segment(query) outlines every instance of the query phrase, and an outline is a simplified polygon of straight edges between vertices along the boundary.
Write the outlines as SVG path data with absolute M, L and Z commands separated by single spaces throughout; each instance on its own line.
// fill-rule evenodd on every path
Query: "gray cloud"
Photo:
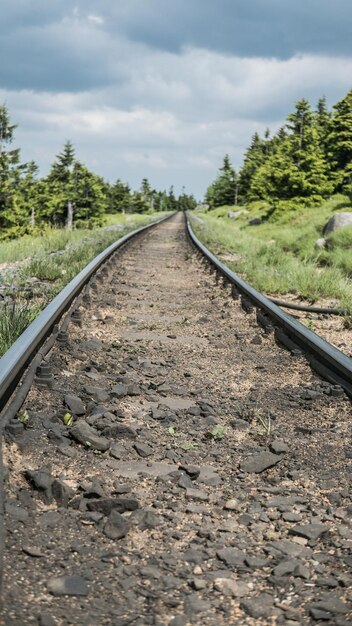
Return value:
M 73 5 L 71 0 L 53 0 L 49 2 L 38 0 L 34 4 L 28 0 L 3 0 L 0 28 L 0 56 L 11 61 L 1 66 L 1 86 L 11 88 L 26 88 L 79 91 L 113 83 L 119 79 L 118 64 L 121 54 L 121 38 L 148 48 L 179 54 L 185 48 L 189 47 L 221 52 L 231 56 L 277 58 L 286 59 L 300 53 L 347 55 L 351 53 L 350 26 L 352 19 L 352 3 L 348 0 L 289 0 L 200 0 L 147 0 L 131 0 L 127 3 L 115 3 L 110 0 L 79 0 Z
M 147 175 L 156 187 L 168 188 L 173 182 L 179 190 L 185 184 L 200 197 L 214 176 L 224 154 L 228 152 L 238 168 L 252 134 L 268 127 L 275 131 L 300 97 L 308 97 L 313 104 L 325 93 L 330 104 L 341 98 L 351 86 L 352 62 L 347 34 L 352 6 L 344 0 L 335 0 L 334 8 L 329 0 L 246 0 L 177 0 L 130 0 L 126 3 L 97 0 L 36 0 L 34 5 L 27 0 L 3 1 L 0 28 L 0 55 L 3 60 L 0 72 L 0 101 L 7 100 L 12 120 L 19 125 L 16 137 L 26 159 L 36 158 L 45 173 L 67 137 L 74 141 L 79 157 L 98 172 L 112 180 L 121 177 L 135 186 Z

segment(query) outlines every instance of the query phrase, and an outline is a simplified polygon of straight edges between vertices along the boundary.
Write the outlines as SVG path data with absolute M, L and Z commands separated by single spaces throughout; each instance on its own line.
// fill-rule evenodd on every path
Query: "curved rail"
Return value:
M 112 244 L 91 261 L 47 306 L 27 328 L 3 356 L 0 360 L 0 411 L 4 408 L 25 367 L 59 320 L 92 276 L 109 257 L 124 244 L 143 232 L 170 218 L 170 215 L 133 231 L 127 234 Z
M 203 245 L 193 232 L 188 214 L 186 218 L 187 233 L 192 242 L 221 275 L 234 286 L 251 305 L 263 312 L 265 317 L 272 321 L 279 330 L 278 337 L 279 341 L 291 348 L 297 348 L 303 351 L 312 368 L 331 383 L 340 385 L 351 398 L 352 396 L 352 359 L 347 356 L 289 315 L 252 287 L 224 264 Z

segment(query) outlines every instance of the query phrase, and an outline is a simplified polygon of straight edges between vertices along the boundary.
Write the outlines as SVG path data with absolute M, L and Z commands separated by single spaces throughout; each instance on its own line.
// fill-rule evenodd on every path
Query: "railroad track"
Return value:
M 25 383 L 20 395 L 10 395 L 37 347 L 27 340 L 16 374 L 12 368 L 15 350 L 5 357 L 1 378 L 5 422 L 10 418 L 4 438 L 6 550 L 4 560 L 2 623 L 6 624 L 128 624 L 141 625 L 232 624 L 308 624 L 326 620 L 338 626 L 348 624 L 350 575 L 348 550 L 351 539 L 348 465 L 352 456 L 350 445 L 350 403 L 343 390 L 351 392 L 351 361 L 298 324 L 242 281 L 205 251 L 188 226 L 188 242 L 181 214 L 130 239 L 124 238 L 124 246 L 79 297 L 78 290 L 90 279 L 86 273 L 75 293 L 75 310 L 67 311 L 71 301 L 66 291 L 59 314 L 52 309 L 39 341 L 41 352 L 28 368 L 32 374 L 40 364 L 34 384 Z M 213 280 L 194 251 L 193 243 L 231 286 L 226 287 Z M 279 328 L 278 338 L 288 344 L 291 352 L 281 349 L 268 332 L 274 324 Z M 304 350 L 311 364 L 324 374 L 325 380 L 312 371 L 305 358 L 291 358 Z M 57 341 L 47 337 L 65 309 L 66 321 L 54 331 Z M 242 307 L 235 300 L 241 293 Z

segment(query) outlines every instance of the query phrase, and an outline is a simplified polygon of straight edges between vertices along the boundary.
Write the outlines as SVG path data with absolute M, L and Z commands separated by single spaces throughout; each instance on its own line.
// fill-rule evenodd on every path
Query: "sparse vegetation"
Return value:
M 38 313 L 38 308 L 29 305 L 25 302 L 20 302 L 18 303 L 6 304 L 0 308 L 0 355 L 4 354 L 24 330 L 31 323 Z
M 120 232 L 99 229 L 93 231 L 87 230 L 67 231 L 60 229 L 48 229 L 42 237 L 27 235 L 17 240 L 17 249 L 14 241 L 0 242 L 0 261 L 24 260 L 19 274 L 16 278 L 21 294 L 21 287 L 25 286 L 28 279 L 34 277 L 50 283 L 46 291 L 41 290 L 35 304 L 30 304 L 23 299 L 18 302 L 12 302 L 0 308 L 0 357 L 6 351 L 38 314 L 47 303 L 54 296 L 91 260 L 109 245 L 128 232 L 139 226 L 149 223 L 159 218 L 161 214 L 120 216 L 117 222 L 124 226 Z M 33 257 L 25 261 L 34 252 Z M 110 224 L 114 221 L 110 218 Z
M 203 224 L 193 221 L 193 228 L 203 242 L 216 254 L 229 253 L 233 255 L 233 261 L 227 255 L 226 263 L 260 291 L 269 294 L 281 294 L 294 293 L 313 303 L 322 298 L 330 299 L 333 305 L 338 305 L 352 312 L 352 285 L 350 279 L 352 275 L 352 227 L 328 235 L 326 248 L 322 249 L 316 247 L 315 242 L 322 234 L 322 228 L 334 211 L 351 210 L 351 203 L 348 197 L 338 194 L 318 207 L 300 208 L 287 214 L 273 215 L 256 226 L 249 225 L 249 219 L 262 216 L 265 211 L 263 204 L 254 203 L 244 207 L 248 212 L 235 219 L 227 217 L 229 207 L 223 207 L 203 213 L 196 213 L 203 219 Z

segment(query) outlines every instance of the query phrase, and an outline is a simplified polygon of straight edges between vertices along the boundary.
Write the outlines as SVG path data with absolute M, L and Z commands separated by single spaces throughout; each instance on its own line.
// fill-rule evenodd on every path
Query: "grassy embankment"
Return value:
M 0 242 L 0 284 L 2 272 L 7 284 L 11 283 L 7 290 L 8 294 L 15 299 L 15 303 L 0 307 L 0 356 L 5 352 L 47 303 L 90 261 L 105 248 L 128 232 L 163 217 L 164 213 L 151 214 L 107 215 L 104 226 L 120 225 L 122 230 L 110 231 L 100 228 L 93 231 L 84 229 L 69 231 L 51 228 L 36 236 L 27 235 L 15 240 Z M 46 283 L 43 291 L 43 283 L 37 285 L 31 281 L 34 277 Z M 20 261 L 15 271 L 13 265 Z
M 332 306 L 341 306 L 352 315 L 352 227 L 347 227 L 328 236 L 326 247 L 320 250 L 315 244 L 316 240 L 322 237 L 323 228 L 329 218 L 337 212 L 352 211 L 350 199 L 342 195 L 334 197 L 319 207 L 299 209 L 279 214 L 273 213 L 269 218 L 264 219 L 269 209 L 262 204 L 254 203 L 245 207 L 223 207 L 203 213 L 197 211 L 196 215 L 204 222 L 193 220 L 193 227 L 198 236 L 215 254 L 228 253 L 233 254 L 233 261 L 225 260 L 227 264 L 235 271 L 261 292 L 271 295 L 296 294 L 310 303 L 321 301 L 327 302 Z M 246 209 L 250 212 L 233 219 L 227 217 L 228 211 L 236 211 Z M 264 220 L 258 225 L 249 225 L 248 220 L 259 216 Z

